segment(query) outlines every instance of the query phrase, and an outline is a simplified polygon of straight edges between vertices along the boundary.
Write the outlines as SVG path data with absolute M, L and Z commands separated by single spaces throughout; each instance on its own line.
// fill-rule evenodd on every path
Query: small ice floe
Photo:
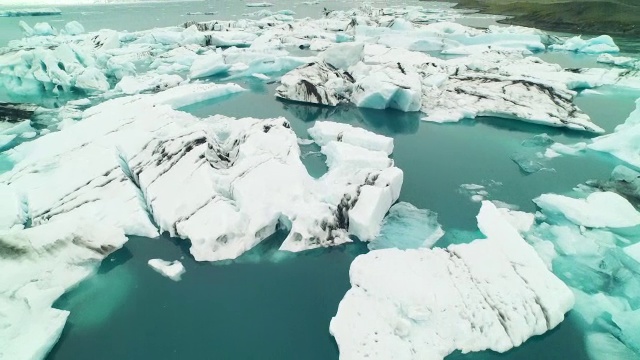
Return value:
M 160 259 L 152 259 L 148 261 L 148 264 L 152 269 L 166 277 L 174 281 L 180 281 L 182 275 L 185 271 L 183 264 L 179 260 L 173 261 L 167 261 Z

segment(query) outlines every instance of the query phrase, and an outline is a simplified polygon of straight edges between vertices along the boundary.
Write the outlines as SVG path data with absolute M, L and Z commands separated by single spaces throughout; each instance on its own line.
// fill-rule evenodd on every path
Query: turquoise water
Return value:
M 328 331 L 329 322 L 349 285 L 348 269 L 352 259 L 367 250 L 365 244 L 359 243 L 289 255 L 275 251 L 285 234 L 278 233 L 236 261 L 217 264 L 195 262 L 189 255 L 187 241 L 163 237 L 156 239 L 132 237 L 124 247 L 104 261 L 98 273 L 59 300 L 55 306 L 72 311 L 61 339 L 47 358 L 53 360 L 98 359 L 338 359 L 337 346 Z M 255 80 L 239 79 L 238 83 L 252 91 L 182 109 L 201 117 L 217 114 L 240 117 L 287 117 L 299 137 L 307 138 L 306 130 L 320 119 L 349 123 L 395 139 L 394 160 L 405 176 L 400 200 L 437 212 L 439 221 L 447 233 L 437 246 L 469 241 L 478 236 L 475 219 L 480 206 L 459 190 L 462 183 L 485 184 L 491 199 L 504 201 L 526 211 L 536 210 L 531 199 L 548 192 L 565 192 L 589 179 L 607 179 L 617 162 L 609 156 L 590 152 L 582 156 L 557 158 L 549 161 L 550 170 L 526 175 L 511 159 L 512 154 L 522 149 L 521 142 L 543 132 L 560 142 L 569 143 L 590 139 L 588 134 L 495 118 L 484 118 L 452 124 L 421 123 L 420 115 L 346 107 L 334 109 L 279 101 L 273 97 L 274 87 Z M 220 11 L 220 18 L 258 10 L 244 7 L 242 2 L 225 0 L 181 3 L 79 7 L 62 7 L 63 15 L 51 19 L 54 26 L 73 19 L 79 19 L 88 30 L 107 28 L 136 30 L 203 19 L 184 15 L 190 11 Z M 483 353 L 450 355 L 449 359 L 464 360 L 587 359 L 581 334 L 571 315 L 559 327 L 505 354 Z M 575 102 L 609 132 L 628 116 L 639 93 L 619 92 L 604 88 L 601 94 L 580 95 Z M 187 268 L 182 281 L 174 282 L 155 273 L 146 263 L 151 258 L 180 259 Z M 594 56 L 547 53 L 538 56 L 566 67 L 598 66 Z M 325 1 L 318 5 L 294 7 L 292 3 L 284 1 L 269 10 L 292 8 L 301 16 L 316 16 L 322 7 L 351 8 L 354 2 Z M 303 159 L 311 175 L 320 176 L 326 169 L 322 157 L 311 155 Z M 1 19 L 0 29 L 13 28 L 19 19 Z M 0 43 L 19 34 L 0 31 Z M 48 21 L 39 17 L 20 19 L 30 21 Z M 317 150 L 316 146 L 306 146 L 304 152 Z

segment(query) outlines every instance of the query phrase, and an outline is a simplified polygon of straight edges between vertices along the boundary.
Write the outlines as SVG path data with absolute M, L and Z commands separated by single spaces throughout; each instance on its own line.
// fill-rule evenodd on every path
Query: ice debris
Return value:
M 622 67 L 640 70 L 640 59 L 630 57 L 618 56 L 614 56 L 610 54 L 605 53 L 600 55 L 597 59 L 598 62 L 612 65 Z
M 180 281 L 181 277 L 184 273 L 185 269 L 182 263 L 178 260 L 174 261 L 167 261 L 160 259 L 149 259 L 148 264 L 153 270 L 170 279 L 174 281 Z
M 367 254 L 358 256 L 351 265 L 350 278 L 352 287 L 341 301 L 336 315 L 330 322 L 330 332 L 336 339 L 342 360 L 375 359 L 441 359 L 456 350 L 464 352 L 488 350 L 503 352 L 521 344 L 532 336 L 542 334 L 558 325 L 574 304 L 574 296 L 567 286 L 550 272 L 531 246 L 527 244 L 496 207 L 489 202 L 483 202 L 478 218 L 479 228 L 487 238 L 460 245 L 452 245 L 446 248 L 405 250 L 393 249 L 374 250 Z

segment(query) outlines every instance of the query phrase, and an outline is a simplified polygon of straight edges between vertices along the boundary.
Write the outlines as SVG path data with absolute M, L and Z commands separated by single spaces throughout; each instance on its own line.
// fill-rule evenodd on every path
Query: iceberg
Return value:
M 555 50 L 568 51 L 593 54 L 602 53 L 616 53 L 620 51 L 619 47 L 615 43 L 611 37 L 607 35 L 602 35 L 597 37 L 585 40 L 578 36 L 568 39 L 561 44 L 553 44 L 549 46 L 549 50 Z
M 504 352 L 521 344 L 532 336 L 542 334 L 558 325 L 574 304 L 574 296 L 570 289 L 549 271 L 545 264 L 492 203 L 484 201 L 478 216 L 478 226 L 487 238 L 460 245 L 452 245 L 444 249 L 415 249 L 407 250 L 391 249 L 375 250 L 357 257 L 351 265 L 350 274 L 351 287 L 340 303 L 336 316 L 331 320 L 330 331 L 337 341 L 341 359 L 443 359 L 455 350 L 466 352 L 488 350 Z
M 569 220 L 575 224 L 591 228 L 619 228 L 636 226 L 640 224 L 640 215 L 630 203 L 623 197 L 613 192 L 595 192 L 590 194 L 584 199 L 577 199 L 565 196 L 553 194 L 544 194 L 534 200 L 537 205 L 546 212 L 552 214 L 562 214 Z
M 368 242 L 377 236 L 384 216 L 399 196 L 403 178 L 402 171 L 395 167 L 388 153 L 355 145 L 363 141 L 371 147 L 382 145 L 387 152 L 393 148 L 391 140 L 362 130 L 346 130 L 346 141 L 330 140 L 326 135 L 321 150 L 327 157 L 328 172 L 318 180 L 310 176 L 302 163 L 296 136 L 285 119 L 236 119 L 218 116 L 202 120 L 176 110 L 192 103 L 222 96 L 242 90 L 237 84 L 182 84 L 154 94 L 116 98 L 90 108 L 83 113 L 83 120 L 72 126 L 15 147 L 6 154 L 16 164 L 12 170 L 0 176 L 0 182 L 25 198 L 18 204 L 27 203 L 30 222 L 35 225 L 82 216 L 98 219 L 102 223 L 121 228 L 126 234 L 154 237 L 160 232 L 191 240 L 191 252 L 197 261 L 211 261 L 236 258 L 282 227 L 290 230 L 280 250 L 296 251 L 350 242 L 349 234 Z M 14 210 L 9 217 L 19 219 Z M 77 167 L 85 170 L 76 174 Z
M 613 133 L 594 138 L 591 143 L 586 146 L 590 149 L 609 153 L 623 161 L 633 166 L 640 168 L 640 98 L 636 102 L 636 108 L 629 116 L 623 124 L 617 126 Z
M 28 229 L 0 230 L 0 241 L 2 268 L 0 275 L 0 326 L 3 330 L 0 334 L 0 359 L 43 359 L 60 337 L 69 312 L 53 308 L 53 303 L 64 293 L 95 272 L 101 261 L 112 252 L 122 247 L 127 239 L 121 230 L 92 220 L 87 221 L 78 218 L 71 221 L 55 221 Z
M 250 7 L 270 7 L 274 5 L 274 4 L 267 2 L 256 2 L 252 3 L 246 3 L 245 6 Z
M 34 16 L 41 16 L 58 15 L 62 14 L 61 10 L 57 8 L 36 8 L 32 9 L 26 9 L 4 10 L 0 10 L 0 17 L 13 17 Z
M 393 151 L 393 139 L 385 136 L 379 135 L 363 129 L 355 127 L 351 125 L 325 121 L 317 121 L 308 131 L 314 142 L 323 147 L 333 141 L 342 142 L 374 151 L 381 151 L 390 156 Z
M 630 57 L 618 56 L 614 56 L 607 53 L 603 53 L 597 58 L 597 62 L 601 63 L 610 64 L 616 66 L 640 70 L 640 59 Z
M 175 261 L 167 261 L 160 259 L 149 259 L 148 264 L 153 270 L 170 279 L 174 281 L 180 281 L 181 277 L 184 273 L 185 269 L 181 262 L 177 260 Z
M 576 299 L 574 311 L 578 318 L 578 325 L 583 329 L 587 352 L 592 359 L 622 358 L 635 359 L 640 356 L 640 340 L 638 336 L 638 316 L 640 309 L 640 281 L 637 276 L 640 271 L 637 231 L 640 214 L 622 195 L 630 199 L 637 199 L 639 194 L 635 183 L 640 173 L 620 166 L 614 170 L 610 181 L 592 181 L 575 189 L 576 198 L 552 194 L 545 194 L 534 200 L 540 208 L 533 225 L 522 231 L 524 237 L 546 261 L 555 274 L 571 287 Z M 599 189 L 621 191 L 620 194 Z

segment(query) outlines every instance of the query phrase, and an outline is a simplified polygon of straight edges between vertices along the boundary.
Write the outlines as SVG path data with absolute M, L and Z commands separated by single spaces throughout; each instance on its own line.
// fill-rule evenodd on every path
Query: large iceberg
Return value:
M 340 303 L 336 316 L 331 320 L 330 329 L 338 344 L 341 359 L 442 359 L 455 350 L 466 352 L 490 349 L 503 352 L 521 344 L 532 336 L 541 334 L 557 326 L 574 304 L 574 296 L 567 286 L 552 274 L 535 251 L 492 203 L 484 201 L 478 217 L 478 226 L 487 238 L 460 245 L 452 245 L 444 249 L 426 249 L 404 250 L 392 249 L 376 250 L 355 259 L 350 270 L 351 288 Z
M 424 120 L 440 122 L 452 121 L 479 116 L 498 116 L 554 126 L 568 127 L 573 129 L 600 132 L 605 131 L 590 121 L 589 117 L 572 103 L 575 93 L 570 88 L 586 85 L 595 86 L 601 85 L 603 75 L 588 73 L 565 72 L 560 67 L 545 63 L 535 58 L 526 58 L 521 55 L 495 51 L 447 61 L 429 57 L 428 55 L 401 50 L 393 57 L 394 50 L 382 48 L 378 45 L 366 45 L 355 43 L 344 43 L 325 50 L 332 55 L 319 54 L 320 61 L 309 63 L 284 75 L 276 92 L 277 97 L 290 100 L 333 106 L 350 102 L 357 106 L 378 109 L 392 108 L 404 111 L 421 111 L 427 114 Z M 616 76 L 612 74 L 609 82 L 613 83 Z
M 348 242 L 351 234 L 365 241 L 372 240 L 378 234 L 383 217 L 399 196 L 403 175 L 388 156 L 392 148 L 391 140 L 365 131 L 342 127 L 346 136 L 330 139 L 326 130 L 331 124 L 320 124 L 313 134 L 323 134 L 321 151 L 326 155 L 329 171 L 318 180 L 309 175 L 301 160 L 296 136 L 285 119 L 236 119 L 220 116 L 200 120 L 186 113 L 174 110 L 194 102 L 221 96 L 241 90 L 236 84 L 186 84 L 156 94 L 117 98 L 84 111 L 82 121 L 66 129 L 18 146 L 6 152 L 15 165 L 10 172 L 0 175 L 0 181 L 15 194 L 17 204 L 11 205 L 14 213 L 3 218 L 13 219 L 12 227 L 24 221 L 15 209 L 27 207 L 28 220 L 36 226 L 60 219 L 74 219 L 82 215 L 122 229 L 129 235 L 156 236 L 158 231 L 189 239 L 193 256 L 198 260 L 218 260 L 235 258 L 275 232 L 278 227 L 287 227 L 290 233 L 281 246 L 282 250 L 296 251 Z

